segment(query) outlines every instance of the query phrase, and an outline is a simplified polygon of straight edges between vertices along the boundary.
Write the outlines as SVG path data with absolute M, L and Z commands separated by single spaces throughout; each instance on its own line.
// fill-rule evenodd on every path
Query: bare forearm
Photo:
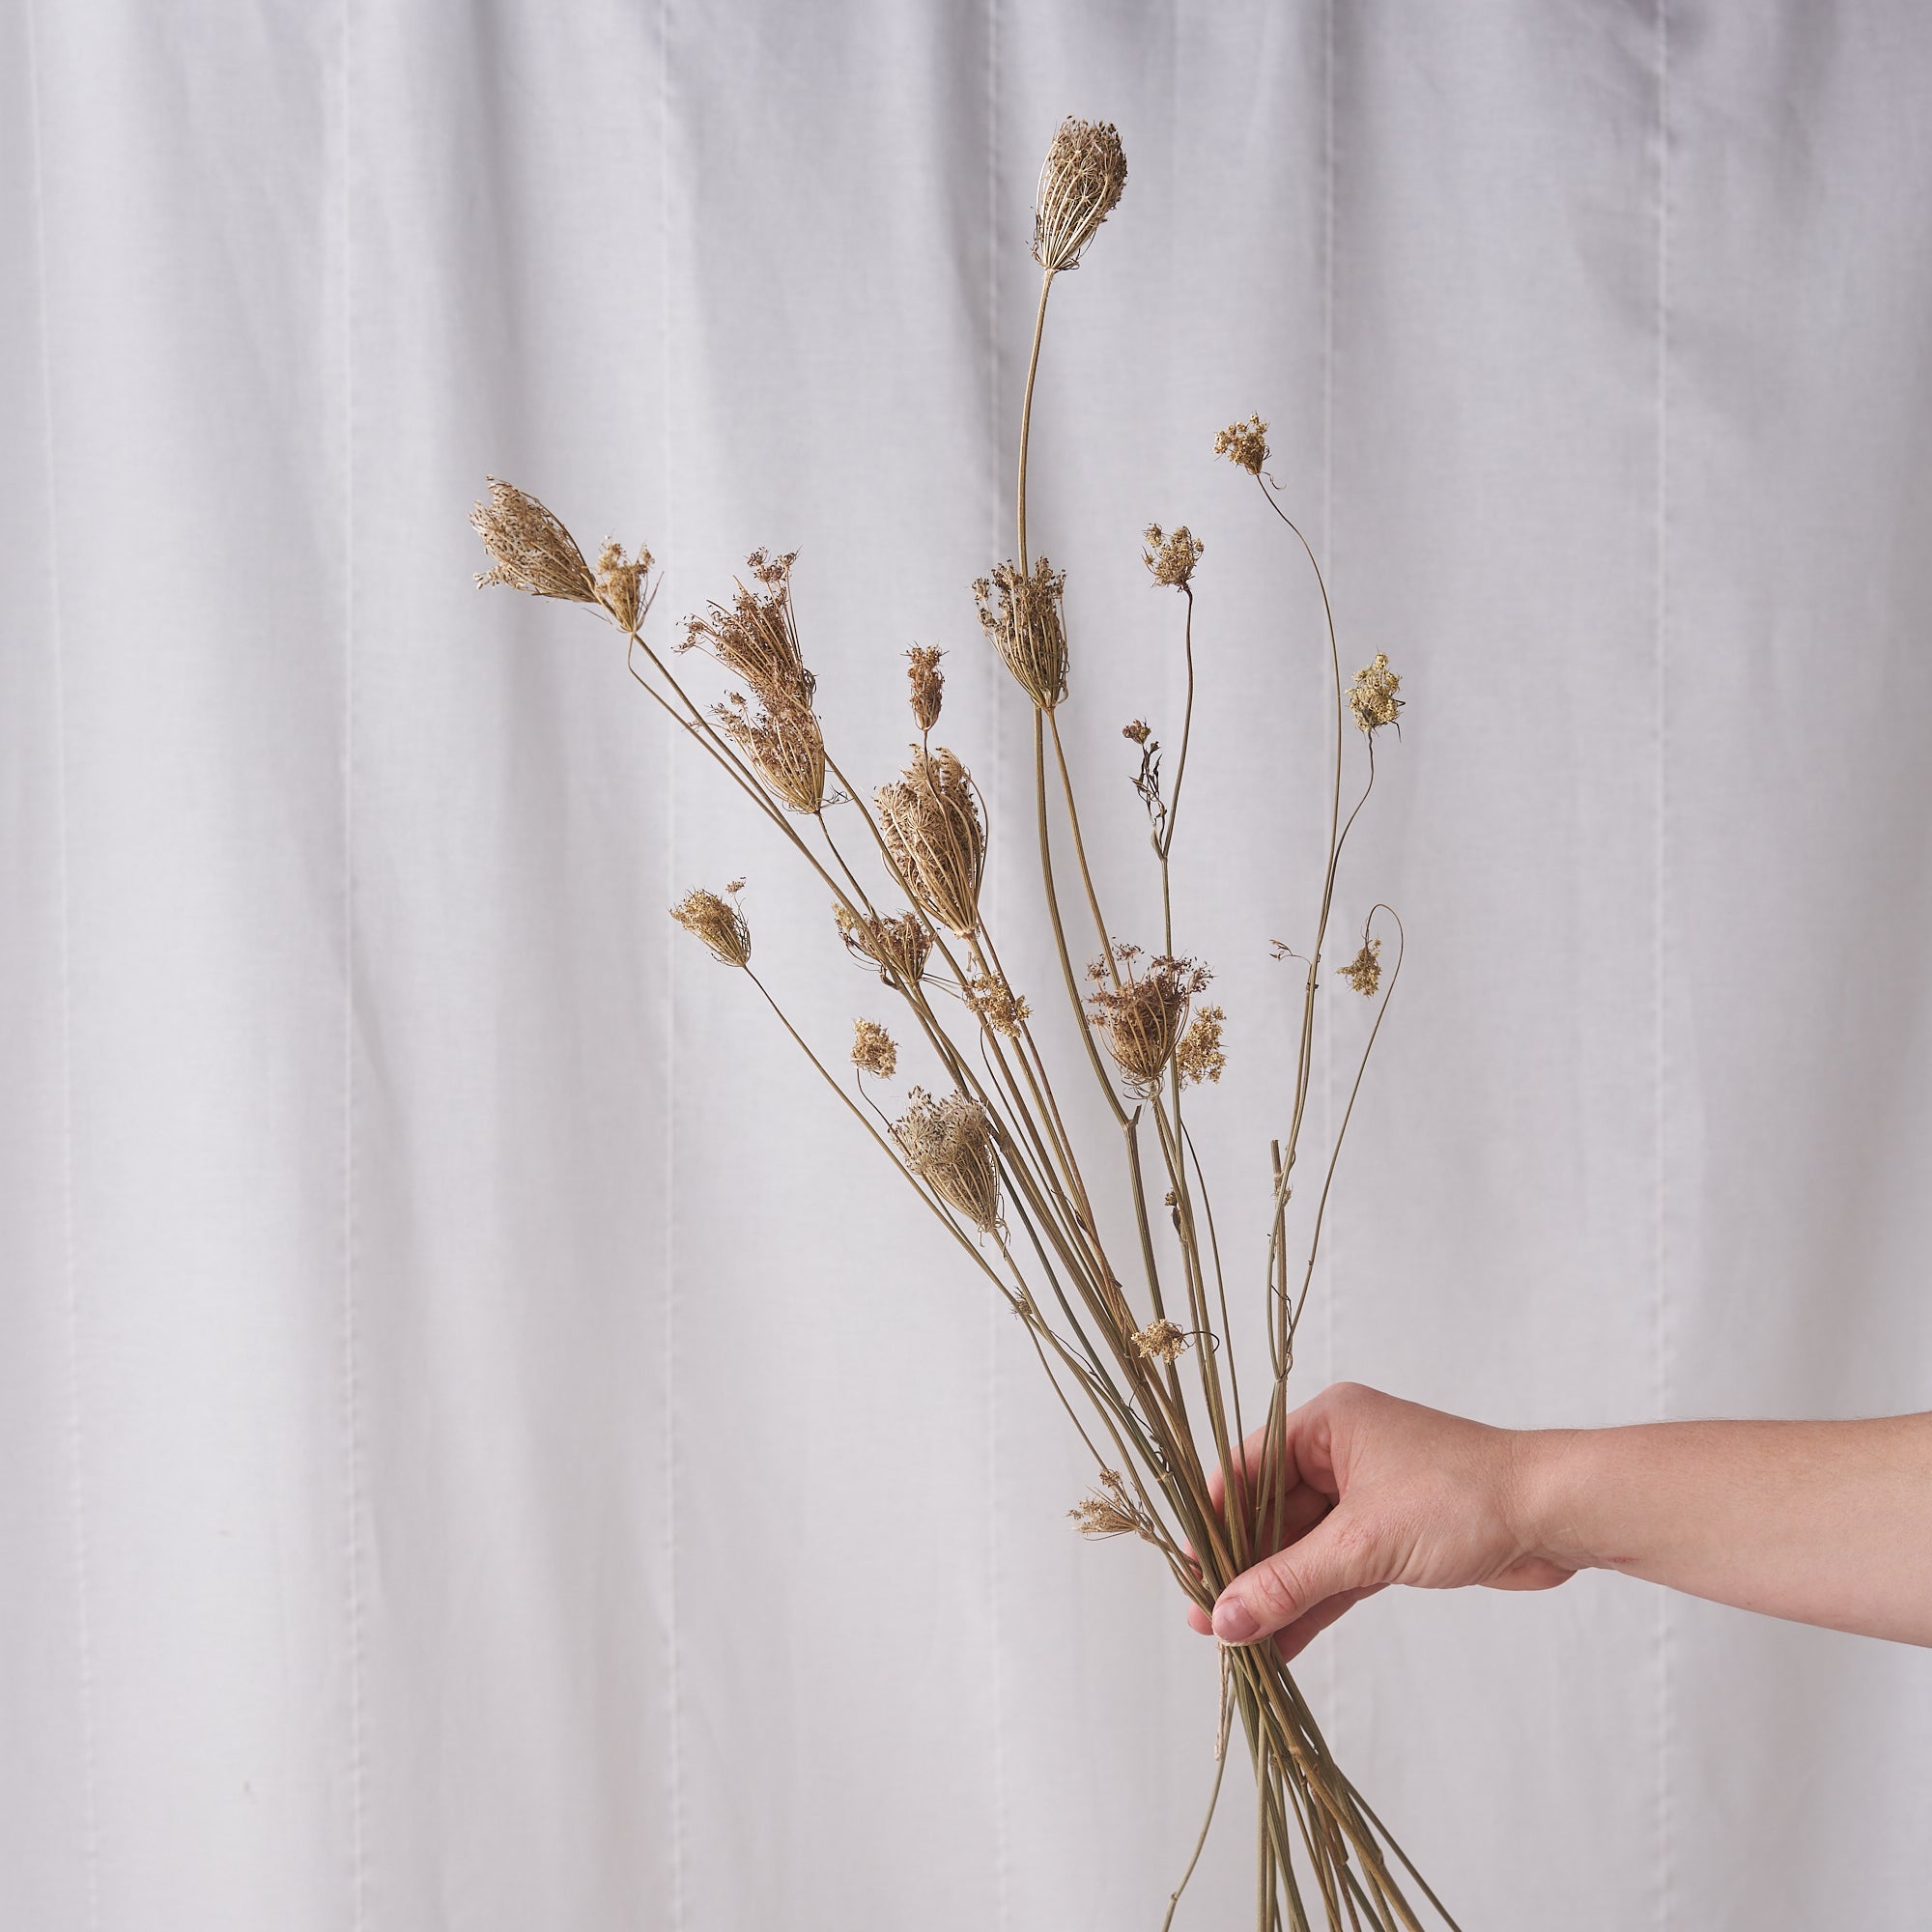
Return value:
M 1792 1620 L 1932 1646 L 1932 1413 L 1855 1422 L 1702 1422 L 1571 1432 L 1540 1432 L 1520 1436 L 1527 1537 L 1542 1555 L 1563 1567 L 1614 1569 L 1711 1600 Z

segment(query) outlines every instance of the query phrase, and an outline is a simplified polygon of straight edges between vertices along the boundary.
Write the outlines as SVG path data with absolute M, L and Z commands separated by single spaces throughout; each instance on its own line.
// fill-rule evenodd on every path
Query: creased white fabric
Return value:
M 946 739 L 974 762 L 1004 842 L 989 891 L 1006 931 L 1032 921 L 1028 717 L 979 640 L 964 585 L 1008 550 L 1012 440 L 1036 280 L 1024 244 L 1034 168 L 1063 112 L 1116 119 L 1132 167 L 1126 202 L 1054 300 L 1036 423 L 1035 530 L 1068 577 L 1077 668 L 1065 721 L 1117 923 L 1151 916 L 1121 724 L 1178 723 L 1177 609 L 1144 586 L 1139 526 L 1186 519 L 1203 536 L 1200 728 L 1178 917 L 1230 1012 L 1231 1073 L 1197 1111 L 1237 1283 L 1251 1281 L 1292 1002 L 1266 941 L 1304 943 L 1324 803 L 1319 608 L 1297 554 L 1208 444 L 1233 415 L 1269 416 L 1276 477 L 1329 564 L 1349 668 L 1387 649 L 1411 702 L 1351 851 L 1340 917 L 1399 906 L 1408 959 L 1345 1161 L 1302 1365 L 1510 1423 L 1884 1411 L 1932 1405 L 1932 1007 L 1927 1001 L 1932 464 L 1932 18 L 1908 0 L 1719 4 L 872 5 L 13 1 L 0 23 L 0 1923 L 29 1932 L 580 1932 L 1151 1925 L 1188 1851 L 1210 1771 L 1214 1664 L 1141 1550 L 1066 1533 L 1084 1472 L 1019 1334 L 903 1200 L 753 997 L 664 919 L 679 888 L 747 871 L 760 967 L 832 1055 L 882 996 L 835 948 L 824 898 L 668 731 L 580 612 L 474 590 L 466 507 L 490 470 L 538 491 L 584 537 L 645 538 L 668 568 L 659 638 L 761 543 L 799 548 L 798 606 L 843 767 L 873 783 L 902 750 L 901 649 L 949 645 Z M 1932 1659 L 1585 1577 L 1551 1597 L 1379 1598 L 1309 1656 L 1307 1689 L 1346 1762 L 1468 1929 L 1918 1926 L 1931 1882 Z M 1246 1923 L 1251 1817 L 1231 1798 L 1184 1920 Z M 1361 1015 L 1344 1003 L 1319 1047 L 1318 1129 L 1338 1117 Z M 1008 961 L 1049 1013 L 1055 981 L 1037 929 Z

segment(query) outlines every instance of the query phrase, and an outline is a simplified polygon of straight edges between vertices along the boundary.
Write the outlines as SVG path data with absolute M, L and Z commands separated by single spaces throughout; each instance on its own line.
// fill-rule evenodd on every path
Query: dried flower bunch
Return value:
M 1065 574 L 1030 550 L 1027 488 L 1032 405 L 1050 294 L 1120 203 L 1127 171 L 1113 127 L 1068 119 L 1055 134 L 1039 181 L 1032 247 L 1042 275 L 1019 425 L 1014 554 L 971 586 L 980 629 L 1032 712 L 1034 824 L 1024 844 L 1065 997 L 1013 983 L 987 918 L 988 816 L 964 759 L 931 741 L 945 694 L 939 646 L 912 645 L 902 660 L 918 742 L 899 774 L 863 789 L 841 773 L 819 715 L 793 598 L 794 554 L 756 550 L 729 596 L 686 618 L 671 651 L 645 637 L 654 559 L 607 542 L 593 570 L 566 527 L 538 500 L 494 478 L 471 519 L 491 557 L 478 582 L 595 607 L 624 639 L 628 671 L 829 892 L 839 941 L 895 1003 L 896 1026 L 856 1017 L 842 1074 L 789 1017 L 755 968 L 738 882 L 687 894 L 671 916 L 757 990 L 888 1165 L 923 1204 L 945 1236 L 1020 1321 L 1096 1470 L 1094 1490 L 1068 1513 L 1087 1537 L 1135 1536 L 1154 1548 L 1183 1595 L 1208 1609 L 1234 1577 L 1289 1539 L 1290 1473 L 1280 1453 L 1291 1374 L 1340 1147 L 1401 966 L 1401 922 L 1378 904 L 1340 980 L 1372 1003 L 1349 1105 L 1299 1206 L 1320 991 L 1343 848 L 1375 781 L 1378 736 L 1400 716 L 1399 679 L 1380 653 L 1347 687 L 1320 563 L 1267 477 L 1266 423 L 1252 414 L 1212 439 L 1308 558 L 1325 620 L 1332 749 L 1326 843 L 1306 952 L 1276 943 L 1275 958 L 1299 963 L 1298 1038 L 1283 1093 L 1247 1319 L 1267 1343 L 1244 1388 L 1221 1243 L 1187 1113 L 1231 1068 L 1225 1009 L 1199 1003 L 1213 975 L 1176 944 L 1172 873 L 1194 721 L 1196 581 L 1206 547 L 1188 526 L 1145 526 L 1139 550 L 1152 586 L 1177 591 L 1185 694 L 1168 779 L 1159 739 L 1145 719 L 1125 726 L 1153 859 L 1145 915 L 1158 951 L 1118 939 L 1105 921 L 1060 726 L 1071 658 Z M 1222 1648 L 1215 1795 L 1225 1742 L 1238 1717 L 1258 1779 L 1258 1932 L 1421 1932 L 1423 1911 L 1452 1922 L 1338 1765 L 1278 1650 Z M 1055 1085 L 1090 1076 L 1117 1132 L 1084 1146 Z M 1122 1159 L 1131 1219 L 1100 1213 L 1088 1174 Z M 694 650 L 714 660 L 735 688 L 694 696 L 674 665 Z M 1361 792 L 1344 817 L 1349 720 L 1361 729 Z M 923 1076 L 895 1110 L 873 1097 L 908 1059 Z M 1084 992 L 1074 961 L 1094 952 Z

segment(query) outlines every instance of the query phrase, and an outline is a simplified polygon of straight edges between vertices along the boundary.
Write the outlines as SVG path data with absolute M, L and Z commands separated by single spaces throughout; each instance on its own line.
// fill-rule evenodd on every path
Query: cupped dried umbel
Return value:
M 1404 702 L 1397 695 L 1401 680 L 1390 668 L 1386 654 L 1378 652 L 1371 664 L 1357 673 L 1347 695 L 1347 700 L 1361 731 L 1371 734 L 1379 727 L 1397 724 Z
M 1122 143 L 1114 124 L 1090 122 L 1067 116 L 1056 132 L 1041 170 L 1036 202 L 1033 253 L 1039 266 L 1050 272 L 1073 269 L 1101 225 L 1121 200 L 1127 173 Z
M 960 937 L 970 936 L 979 926 L 979 899 L 985 861 L 985 828 L 973 782 L 962 762 L 949 749 L 916 750 L 901 778 L 877 789 L 874 802 L 889 858 L 908 891 L 934 921 Z
M 695 889 L 669 909 L 671 918 L 699 939 L 720 962 L 735 968 L 747 968 L 752 954 L 752 940 L 747 923 L 735 903 L 736 895 L 743 890 L 744 880 L 733 880 L 725 889 L 725 897 L 705 889 Z
M 835 904 L 834 910 L 841 939 L 852 955 L 878 968 L 880 980 L 911 987 L 922 978 L 934 937 L 923 920 L 912 910 L 896 916 L 857 914 L 843 904 Z
M 1183 587 L 1189 583 L 1194 569 L 1205 550 L 1205 545 L 1183 525 L 1167 533 L 1157 525 L 1150 524 L 1144 533 L 1143 562 L 1149 569 L 1156 585 Z
M 713 601 L 704 612 L 688 615 L 677 650 L 703 649 L 747 682 L 760 698 L 785 700 L 810 710 L 816 682 L 803 661 L 790 592 L 790 574 L 797 553 L 772 554 L 761 549 L 753 553 L 747 561 L 754 585 L 738 582 L 729 608 Z
M 981 627 L 1011 673 L 1036 705 L 1051 712 L 1065 696 L 1068 656 L 1063 607 L 1065 572 L 1056 571 L 1042 555 L 1026 574 L 1011 562 L 1003 562 L 972 585 Z
M 944 673 L 938 668 L 944 652 L 938 647 L 916 645 L 907 650 L 909 690 L 909 699 L 917 725 L 923 734 L 930 731 L 939 719 L 943 700 Z
M 806 705 L 777 691 L 760 692 L 761 703 L 754 709 L 742 694 L 730 693 L 725 703 L 712 709 L 721 729 L 735 742 L 766 784 L 793 810 L 808 816 L 817 813 L 825 803 L 826 761 L 822 731 L 815 714 Z
M 589 603 L 599 602 L 597 582 L 576 541 L 562 523 L 535 497 L 499 478 L 487 478 L 489 500 L 473 504 L 469 520 L 493 560 L 489 570 L 475 576 L 478 587 L 513 587 L 534 595 Z
M 1161 1080 L 1186 1024 L 1191 1001 L 1211 980 L 1210 970 L 1192 959 L 1158 954 L 1140 971 L 1141 948 L 1116 941 L 1113 954 L 1123 976 L 1116 984 L 1101 961 L 1087 968 L 1095 989 L 1088 996 L 1091 1020 L 1129 1086 L 1149 1090 Z
M 1214 441 L 1214 455 L 1225 457 L 1259 478 L 1270 452 L 1266 440 L 1267 423 L 1257 414 L 1252 414 L 1246 421 L 1232 424 L 1217 433 Z
M 982 1105 L 958 1092 L 938 1100 L 917 1086 L 908 1094 L 908 1111 L 889 1128 L 912 1172 L 928 1184 L 938 1196 L 983 1232 L 995 1232 L 999 1222 L 1000 1191 L 999 1172 L 989 1119 Z

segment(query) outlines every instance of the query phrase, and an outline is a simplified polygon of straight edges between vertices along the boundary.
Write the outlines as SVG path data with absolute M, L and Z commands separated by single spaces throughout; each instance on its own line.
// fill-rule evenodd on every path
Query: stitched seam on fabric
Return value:
M 677 952 L 670 921 L 663 924 L 665 1207 L 664 1222 L 665 1560 L 667 1717 L 669 1793 L 670 1932 L 680 1932 L 686 1921 L 686 1806 L 678 1592 L 676 1196 Z M 670 0 L 660 0 L 659 54 L 661 286 L 663 300 L 661 423 L 664 454 L 664 510 L 668 554 L 676 555 L 672 394 L 672 346 L 673 299 L 670 180 L 671 146 Z M 665 850 L 668 875 L 674 875 L 676 861 L 679 733 L 666 734 Z
M 36 9 L 30 3 L 25 10 L 33 167 L 32 182 L 38 275 L 54 708 L 57 874 L 62 1077 L 62 1217 L 69 1384 L 68 1440 L 75 1599 L 76 1695 L 81 1778 L 81 1846 L 87 1928 L 94 1932 L 99 1927 L 99 1818 L 93 1636 L 89 1600 L 91 1568 L 86 1504 L 86 1434 L 82 1392 L 79 1280 L 75 1205 L 75 1114 L 72 1036 L 71 921 L 65 641 L 60 581 L 51 343 L 40 51 Z
M 1656 22 L 1657 102 L 1656 320 L 1656 471 L 1654 624 L 1655 772 L 1654 927 L 1654 1398 L 1658 1421 L 1668 1416 L 1670 1384 L 1666 1200 L 1666 877 L 1667 835 L 1668 454 L 1670 103 L 1669 0 L 1658 0 Z M 1672 1646 L 1674 1620 L 1669 1593 L 1660 1593 L 1657 1610 L 1657 1919 L 1663 1928 L 1672 1921 L 1673 1851 L 1671 1830 Z
M 343 849 L 342 1224 L 341 1228 L 342 1390 L 347 1498 L 345 1602 L 349 1703 L 350 1918 L 355 1932 L 363 1932 L 368 1922 L 366 1722 L 364 1706 L 365 1611 L 362 1591 L 363 1453 L 356 1297 L 356 1231 L 355 1190 L 357 1160 L 355 1080 L 355 995 L 354 731 L 355 668 L 354 319 L 352 232 L 352 0 L 343 0 L 340 43 L 341 75 L 338 106 L 341 178 L 337 242 L 342 288 L 342 327 L 343 602 L 342 841 Z
M 989 1666 L 994 1841 L 994 1888 L 996 1923 L 1003 1929 L 1010 1924 L 1009 1788 L 1004 1731 L 1004 1677 L 1002 1652 L 999 1475 L 1000 1383 L 999 1378 L 1001 1303 L 988 1303 L 987 1434 Z M 988 497 L 990 531 L 997 532 L 999 521 L 999 436 L 998 352 L 1000 301 L 999 260 L 999 0 L 987 0 L 987 111 L 988 198 L 986 242 L 988 289 L 987 352 L 989 435 L 991 454 Z M 993 798 L 1001 798 L 1004 767 L 999 718 L 1003 696 L 991 653 L 980 654 L 992 693 Z

